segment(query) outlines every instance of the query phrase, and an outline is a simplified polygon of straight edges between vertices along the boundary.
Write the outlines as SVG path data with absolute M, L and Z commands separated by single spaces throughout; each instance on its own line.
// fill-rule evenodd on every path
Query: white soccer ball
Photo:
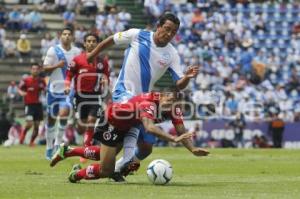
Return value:
M 168 183 L 171 179 L 173 174 L 173 170 L 171 165 L 168 161 L 161 159 L 156 159 L 158 160 L 153 160 L 148 166 L 147 170 L 147 174 L 149 181 L 156 185 L 163 185 Z

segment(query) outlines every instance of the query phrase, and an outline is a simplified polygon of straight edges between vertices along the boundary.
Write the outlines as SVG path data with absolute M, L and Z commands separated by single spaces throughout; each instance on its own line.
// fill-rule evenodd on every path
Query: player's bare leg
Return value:
M 50 161 L 50 166 L 53 167 L 59 162 L 67 158 L 72 157 L 80 157 L 91 160 L 96 160 L 94 161 L 100 160 L 100 146 L 96 146 L 80 147 L 76 147 L 74 148 L 67 146 L 63 143 L 62 143 L 59 148 L 53 156 L 51 162 Z
M 20 144 L 23 144 L 27 133 L 31 128 L 33 125 L 33 121 L 29 120 L 27 120 L 26 123 L 25 127 L 21 133 L 20 138 Z
M 72 170 L 69 177 L 69 181 L 73 183 L 80 181 L 82 179 L 90 180 L 109 177 L 113 174 L 114 170 L 115 162 L 115 157 L 117 153 L 117 148 L 104 145 L 101 146 L 100 157 L 100 164 L 92 164 L 90 165 L 86 168 L 78 170 L 72 169 Z

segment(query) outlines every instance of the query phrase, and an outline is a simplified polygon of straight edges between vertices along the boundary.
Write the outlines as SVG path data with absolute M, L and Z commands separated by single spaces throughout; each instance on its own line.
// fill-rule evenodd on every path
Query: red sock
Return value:
M 77 147 L 68 151 L 65 153 L 65 157 L 69 157 L 78 156 L 88 159 L 93 160 L 100 160 L 100 146 L 89 146 L 87 147 Z
M 38 131 L 34 130 L 32 134 L 30 142 L 30 146 L 34 146 L 34 142 L 36 138 L 38 135 Z
M 27 128 L 24 128 L 21 133 L 20 136 L 20 144 L 23 144 L 28 130 Z
M 100 171 L 101 167 L 100 164 L 96 163 L 98 164 L 92 164 L 90 165 L 86 168 L 82 169 L 77 172 L 75 176 L 76 180 L 87 179 L 85 180 L 99 179 L 100 177 Z
M 84 145 L 85 147 L 90 146 L 92 145 L 92 141 L 94 133 L 94 129 L 88 129 L 85 131 L 84 138 Z

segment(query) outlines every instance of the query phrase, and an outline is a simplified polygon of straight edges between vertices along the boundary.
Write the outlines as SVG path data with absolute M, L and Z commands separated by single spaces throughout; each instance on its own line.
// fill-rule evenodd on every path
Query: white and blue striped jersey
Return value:
M 64 93 L 64 82 L 66 75 L 66 70 L 68 65 L 72 62 L 73 58 L 81 53 L 81 51 L 79 48 L 72 46 L 70 50 L 66 51 L 61 45 L 58 45 L 54 47 L 50 47 L 47 52 L 43 65 L 45 66 L 50 65 L 54 65 L 58 63 L 61 59 L 59 59 L 57 53 L 55 49 L 57 47 L 60 49 L 64 56 L 67 62 L 64 68 L 57 68 L 51 72 L 50 76 L 49 77 L 48 88 L 47 92 L 55 93 L 59 94 Z
M 114 36 L 114 40 L 115 44 L 129 44 L 129 46 L 126 50 L 125 56 L 120 73 L 113 90 L 113 95 L 119 95 L 122 93 L 127 93 L 132 96 L 151 91 L 156 81 L 161 78 L 164 73 L 168 70 L 171 74 L 174 81 L 176 81 L 183 77 L 183 70 L 180 64 L 180 59 L 176 49 L 170 43 L 164 47 L 158 47 L 154 42 L 153 35 L 154 37 L 154 32 L 138 29 L 130 29 L 126 31 L 117 33 Z

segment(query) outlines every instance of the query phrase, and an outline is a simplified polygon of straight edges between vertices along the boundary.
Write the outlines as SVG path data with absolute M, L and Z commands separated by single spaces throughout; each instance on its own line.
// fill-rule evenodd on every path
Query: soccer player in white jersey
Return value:
M 154 83 L 168 70 L 171 74 L 173 79 L 176 83 L 176 86 L 179 90 L 185 88 L 188 84 L 190 79 L 195 77 L 198 73 L 198 66 L 189 66 L 185 72 L 180 63 L 180 58 L 177 51 L 170 42 L 176 34 L 180 24 L 179 19 L 171 13 L 165 13 L 160 18 L 155 32 L 138 29 L 130 29 L 126 31 L 117 33 L 107 38 L 98 45 L 88 56 L 93 56 L 99 53 L 105 49 L 113 45 L 128 44 L 128 46 L 121 70 L 117 81 L 113 91 L 113 102 L 123 102 L 139 94 L 152 91 Z M 135 133 L 128 133 L 124 139 L 124 158 L 117 162 L 116 171 L 120 170 L 134 155 L 134 151 L 139 131 L 129 131 Z M 143 138 L 139 145 L 140 147 L 136 154 L 136 160 L 142 160 L 151 154 L 154 137 L 146 135 L 141 128 L 140 138 L 141 136 Z M 189 150 L 193 150 L 191 147 Z
M 50 48 L 47 52 L 44 62 L 44 69 L 49 75 L 49 80 L 47 88 L 47 111 L 48 115 L 47 120 L 46 143 L 47 141 L 46 152 L 46 158 L 51 160 L 53 149 L 57 147 L 61 144 L 65 128 L 66 128 L 67 120 L 70 110 L 70 102 L 67 102 L 69 97 L 64 94 L 64 82 L 66 75 L 67 67 L 71 62 L 75 56 L 79 55 L 81 51 L 80 49 L 72 45 L 73 39 L 73 30 L 67 27 L 62 30 L 60 38 L 60 44 Z M 57 131 L 56 124 L 56 120 L 58 120 L 58 129 Z

